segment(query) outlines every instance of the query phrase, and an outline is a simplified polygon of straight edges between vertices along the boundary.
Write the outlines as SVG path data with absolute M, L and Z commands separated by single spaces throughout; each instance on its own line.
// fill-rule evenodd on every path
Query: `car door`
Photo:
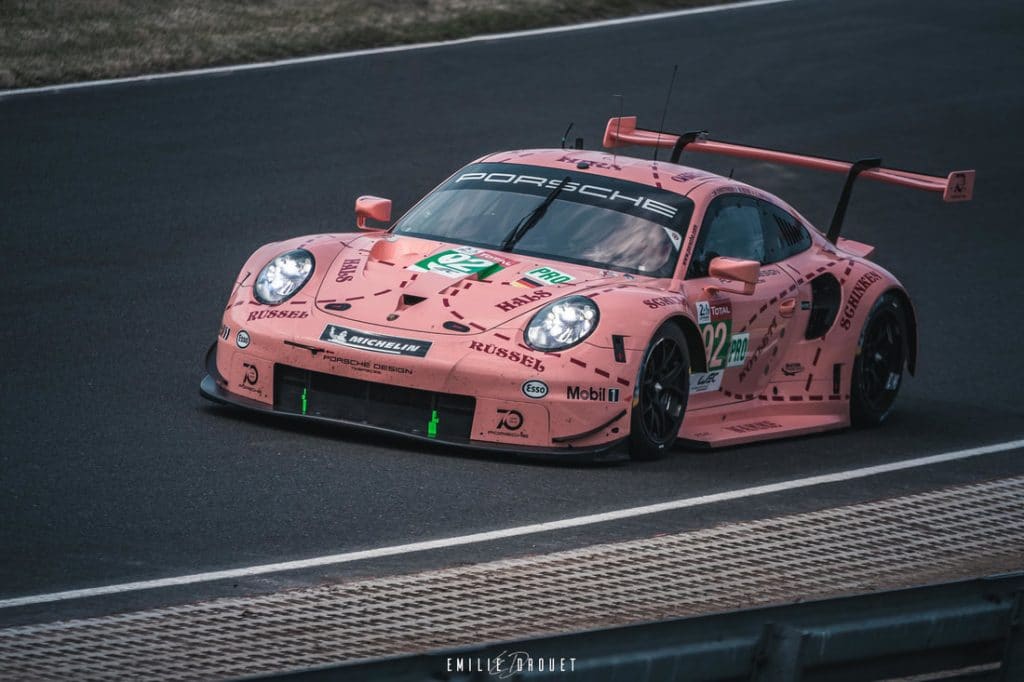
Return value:
M 730 283 L 708 275 L 708 267 L 715 256 L 726 256 L 764 263 L 771 260 L 772 243 L 765 238 L 766 208 L 760 200 L 741 194 L 723 194 L 712 199 L 707 205 L 686 275 L 686 287 L 689 300 L 695 302 L 697 321 L 704 341 L 708 372 L 692 376 L 689 411 L 733 401 L 756 399 L 766 388 L 770 377 L 787 344 L 787 329 L 797 304 L 794 279 L 786 269 L 776 266 L 762 267 L 760 279 L 752 295 L 722 292 L 716 288 Z
M 762 271 L 778 269 L 785 272 L 795 280 L 794 294 L 797 300 L 795 308 L 786 311 L 788 321 L 787 328 L 791 329 L 790 344 L 797 344 L 820 337 L 828 329 L 828 324 L 821 325 L 821 317 L 828 317 L 826 310 L 835 310 L 838 300 L 839 286 L 835 279 L 828 276 L 819 279 L 819 296 L 814 295 L 812 283 L 820 267 L 835 259 L 831 258 L 815 258 L 811 249 L 813 241 L 804 222 L 786 208 L 772 202 L 759 200 L 764 230 L 765 246 L 765 257 Z M 791 346 L 788 359 L 776 364 L 772 382 L 802 382 L 810 386 L 809 368 L 802 366 L 797 349 Z M 829 289 L 825 280 L 835 282 L 835 290 Z M 816 324 L 810 323 L 813 317 L 819 318 Z M 814 306 L 822 309 L 815 313 Z

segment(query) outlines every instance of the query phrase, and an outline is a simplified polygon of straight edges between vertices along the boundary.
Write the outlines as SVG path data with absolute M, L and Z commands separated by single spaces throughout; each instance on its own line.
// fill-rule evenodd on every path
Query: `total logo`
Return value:
M 521 388 L 522 392 L 526 397 L 534 399 L 541 399 L 547 396 L 549 391 L 547 384 L 542 381 L 536 380 L 531 380 L 523 383 Z

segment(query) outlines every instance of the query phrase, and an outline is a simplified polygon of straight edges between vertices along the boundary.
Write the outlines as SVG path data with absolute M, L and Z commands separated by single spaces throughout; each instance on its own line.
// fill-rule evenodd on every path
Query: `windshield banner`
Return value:
M 557 199 L 587 204 L 640 217 L 667 227 L 674 227 L 680 222 L 676 218 L 688 216 L 690 203 L 686 197 L 649 186 L 596 175 L 567 173 L 556 169 L 511 164 L 487 163 L 468 166 L 450 179 L 440 190 L 465 189 L 485 189 L 529 194 L 544 197 L 561 184 L 568 177 Z

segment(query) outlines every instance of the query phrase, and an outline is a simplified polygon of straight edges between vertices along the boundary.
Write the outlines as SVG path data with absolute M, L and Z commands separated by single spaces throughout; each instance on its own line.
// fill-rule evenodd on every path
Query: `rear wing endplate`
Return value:
M 677 163 L 683 150 L 716 154 L 846 174 L 847 180 L 828 235 L 834 243 L 838 237 L 854 180 L 859 176 L 878 181 L 941 194 L 945 202 L 968 201 L 973 197 L 975 170 L 954 171 L 943 177 L 881 167 L 881 159 L 869 159 L 853 162 L 830 159 L 707 139 L 704 131 L 675 134 L 637 128 L 637 116 L 611 117 L 606 128 L 603 143 L 606 148 L 634 145 L 671 149 L 670 162 Z

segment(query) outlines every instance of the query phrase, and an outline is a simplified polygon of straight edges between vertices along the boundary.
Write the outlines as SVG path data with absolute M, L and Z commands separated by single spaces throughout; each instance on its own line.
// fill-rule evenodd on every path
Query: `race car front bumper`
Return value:
M 200 394 L 211 401 L 287 418 L 334 424 L 363 431 L 392 435 L 425 443 L 438 443 L 472 451 L 502 453 L 534 458 L 580 461 L 615 461 L 628 458 L 626 437 L 594 445 L 559 447 L 555 448 L 487 442 L 470 439 L 476 400 L 471 396 L 451 394 L 367 381 L 280 364 L 274 364 L 273 399 L 271 403 L 251 399 L 228 390 L 227 383 L 217 370 L 215 342 L 205 357 L 207 373 L 200 385 Z

